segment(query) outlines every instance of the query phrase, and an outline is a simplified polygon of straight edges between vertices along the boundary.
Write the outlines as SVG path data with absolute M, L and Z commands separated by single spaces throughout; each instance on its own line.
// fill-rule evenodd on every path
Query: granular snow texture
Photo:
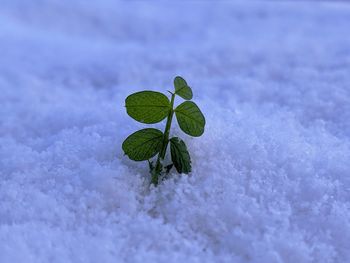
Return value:
M 344 2 L 328 3 L 322 2 L 182 1 L 176 2 L 94 1 L 40 1 L 2 0 L 0 12 L 0 263 L 79 262 L 252 262 L 261 263 L 288 262 L 350 262 L 350 5 Z M 127 117 L 123 101 L 130 93 L 147 89 L 161 91 L 171 90 L 174 75 L 182 75 L 194 90 L 194 99 L 207 117 L 206 133 L 198 139 L 183 135 L 176 123 L 171 134 L 183 137 L 192 155 L 193 171 L 189 176 L 173 174 L 157 188 L 150 188 L 147 162 L 131 162 L 123 155 L 121 144 L 129 134 L 145 126 Z M 163 130 L 164 122 L 153 126 Z

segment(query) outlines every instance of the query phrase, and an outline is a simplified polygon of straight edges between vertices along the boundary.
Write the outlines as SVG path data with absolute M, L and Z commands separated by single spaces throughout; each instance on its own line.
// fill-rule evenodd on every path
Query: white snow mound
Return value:
M 159 2 L 109 1 L 38 1 L 2 0 L 0 14 L 0 262 L 22 263 L 61 262 L 254 262 L 258 263 L 291 262 L 350 262 L 350 5 L 345 3 L 295 2 L 199 1 Z M 194 99 L 207 117 L 206 131 L 201 138 L 192 138 L 183 134 L 175 123 L 172 134 L 182 137 L 186 141 L 192 157 L 193 171 L 189 177 L 175 174 L 157 188 L 148 189 L 149 179 L 147 163 L 132 162 L 123 155 L 121 144 L 129 134 L 146 126 L 132 120 L 125 112 L 124 99 L 130 93 L 143 90 L 165 91 L 172 88 L 174 75 L 182 75 L 193 89 Z M 163 123 L 154 126 L 163 128 Z

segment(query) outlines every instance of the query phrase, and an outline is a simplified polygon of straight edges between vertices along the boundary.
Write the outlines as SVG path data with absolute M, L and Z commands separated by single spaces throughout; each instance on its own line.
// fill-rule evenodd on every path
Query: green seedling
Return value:
M 184 141 L 177 137 L 173 137 L 169 139 L 172 122 L 174 114 L 182 131 L 187 134 L 194 137 L 199 137 L 204 133 L 205 121 L 205 117 L 195 103 L 191 101 L 193 95 L 191 89 L 182 77 L 177 76 L 174 80 L 175 92 L 170 92 L 171 96 L 170 101 L 167 96 L 159 92 L 151 91 L 142 91 L 130 95 L 125 99 L 125 104 L 128 115 L 137 121 L 142 123 L 151 124 L 157 123 L 167 118 L 166 124 L 164 132 L 154 128 L 148 128 L 140 130 L 127 137 L 122 146 L 124 152 L 131 160 L 138 161 L 144 161 L 148 160 L 151 177 L 151 184 L 157 185 L 162 175 L 168 174 L 173 167 L 180 173 L 187 174 L 191 172 L 191 159 L 186 145 Z M 171 164 L 165 165 L 164 162 L 169 142 L 170 144 Z M 179 96 L 186 101 L 174 108 L 175 96 Z M 151 160 L 156 156 L 156 160 Z

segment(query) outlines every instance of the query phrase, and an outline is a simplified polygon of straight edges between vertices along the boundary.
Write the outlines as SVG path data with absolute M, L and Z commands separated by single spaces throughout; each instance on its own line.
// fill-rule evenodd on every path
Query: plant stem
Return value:
M 175 93 L 172 93 L 171 102 L 171 108 L 168 115 L 165 130 L 163 136 L 162 148 L 158 155 L 155 167 L 152 172 L 152 178 L 151 183 L 157 186 L 160 173 L 161 173 L 163 167 L 162 164 L 162 160 L 164 160 L 169 140 L 169 137 L 172 120 L 174 112 L 173 105 L 174 107 Z

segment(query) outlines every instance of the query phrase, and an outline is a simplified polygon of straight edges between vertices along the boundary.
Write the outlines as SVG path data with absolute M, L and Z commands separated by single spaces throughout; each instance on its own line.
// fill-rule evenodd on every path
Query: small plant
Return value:
M 182 77 L 177 76 L 174 80 L 175 93 L 168 91 L 171 95 L 170 101 L 167 96 L 159 92 L 151 91 L 142 91 L 130 95 L 125 99 L 125 104 L 128 115 L 137 121 L 148 124 L 158 123 L 167 118 L 164 133 L 157 129 L 151 128 L 142 129 L 130 135 L 123 143 L 122 147 L 124 152 L 131 160 L 138 161 L 144 161 L 148 159 L 151 176 L 151 182 L 156 186 L 161 176 L 169 173 L 174 165 L 178 173 L 188 174 L 191 170 L 191 162 L 190 155 L 183 140 L 177 137 L 169 138 L 174 112 L 178 123 L 182 131 L 191 136 L 198 137 L 203 134 L 205 125 L 205 118 L 199 108 L 194 102 L 190 101 L 193 96 L 191 89 Z M 169 141 L 172 164 L 164 165 L 164 161 Z M 174 109 L 175 95 L 177 95 L 186 100 Z M 156 159 L 155 163 L 150 159 L 158 155 Z

